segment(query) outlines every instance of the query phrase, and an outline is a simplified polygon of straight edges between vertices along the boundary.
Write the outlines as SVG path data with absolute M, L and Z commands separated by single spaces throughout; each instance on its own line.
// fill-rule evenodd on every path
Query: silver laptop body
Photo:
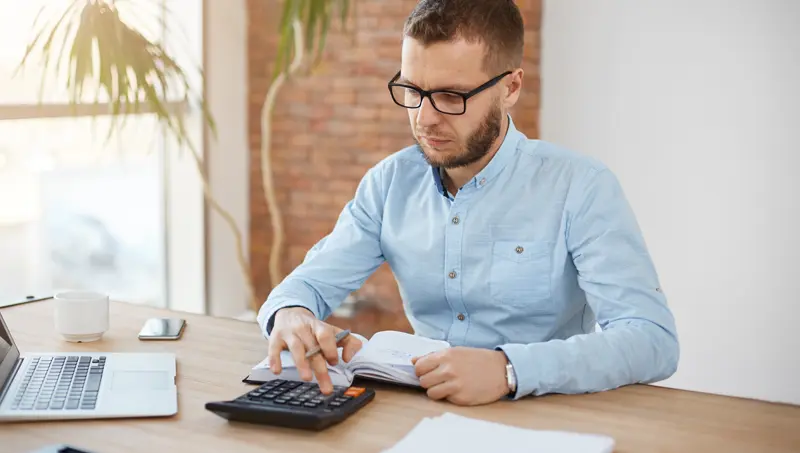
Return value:
M 65 352 L 21 354 L 0 313 L 0 422 L 7 421 L 112 418 L 169 416 L 177 413 L 176 360 L 174 353 L 101 353 L 91 352 L 81 353 Z

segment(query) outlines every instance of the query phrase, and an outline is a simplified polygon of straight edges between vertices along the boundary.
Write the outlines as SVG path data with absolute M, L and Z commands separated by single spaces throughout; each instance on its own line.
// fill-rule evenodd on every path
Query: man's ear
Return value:
M 504 81 L 505 92 L 504 105 L 505 109 L 509 109 L 515 105 L 521 94 L 524 72 L 522 68 L 517 68 L 514 72 L 506 77 Z

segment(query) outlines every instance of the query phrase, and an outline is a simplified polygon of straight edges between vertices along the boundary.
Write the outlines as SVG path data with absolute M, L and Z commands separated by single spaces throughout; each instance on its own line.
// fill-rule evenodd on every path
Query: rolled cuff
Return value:
M 538 350 L 539 344 L 533 344 L 529 345 L 521 344 L 508 344 L 497 347 L 503 351 L 506 355 L 513 368 L 516 375 L 517 386 L 515 394 L 507 396 L 510 399 L 516 400 L 529 395 L 540 393 L 542 382 L 547 382 L 546 373 L 551 368 L 544 354 L 538 354 Z
M 320 314 L 315 306 L 308 304 L 304 304 L 295 300 L 287 300 L 285 301 L 276 303 L 267 308 L 262 309 L 258 317 L 259 323 L 261 327 L 263 335 L 268 339 L 273 327 L 275 315 L 280 309 L 294 307 L 299 307 L 307 309 L 312 312 L 317 319 L 320 319 Z

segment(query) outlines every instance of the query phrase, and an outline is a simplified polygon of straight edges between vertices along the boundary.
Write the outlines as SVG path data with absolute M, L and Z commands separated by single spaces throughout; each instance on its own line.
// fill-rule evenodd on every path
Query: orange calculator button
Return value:
M 365 390 L 364 388 L 356 387 L 349 387 L 344 394 L 346 396 L 355 397 L 353 398 L 357 397 L 362 394 Z

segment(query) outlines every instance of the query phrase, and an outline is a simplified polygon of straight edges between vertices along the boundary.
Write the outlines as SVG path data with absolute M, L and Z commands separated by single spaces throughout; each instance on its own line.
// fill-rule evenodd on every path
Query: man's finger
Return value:
M 330 365 L 337 365 L 339 357 L 334 333 L 334 329 L 329 326 L 321 324 L 315 331 L 317 341 L 320 346 L 322 355 Z
M 333 386 L 328 372 L 326 360 L 319 354 L 317 354 L 310 359 L 311 363 L 311 367 L 317 380 L 321 392 L 326 395 L 333 393 Z
M 455 384 L 451 381 L 436 385 L 428 389 L 427 392 L 428 397 L 434 400 L 440 400 L 446 398 L 450 396 L 454 393 L 455 389 Z
M 319 353 L 308 359 L 303 360 L 307 363 L 316 378 L 321 391 L 325 394 L 330 394 L 333 390 L 330 377 L 328 373 L 327 364 L 323 355 Z M 296 332 L 306 346 L 306 350 L 310 350 L 318 345 L 317 338 L 312 332 L 311 326 L 306 330 L 301 330 Z
M 448 378 L 444 372 L 443 372 L 441 367 L 438 367 L 433 370 L 429 372 L 424 374 L 419 378 L 420 386 L 426 389 L 429 389 L 439 385 L 447 382 Z
M 312 378 L 312 373 L 308 362 L 305 357 L 306 349 L 304 342 L 296 335 L 292 335 L 287 341 L 288 348 L 291 353 L 300 377 L 303 381 L 310 381 Z
M 270 357 L 270 361 L 269 365 L 272 373 L 277 375 L 281 373 L 282 367 L 280 356 L 280 352 L 287 347 L 286 343 L 281 336 L 272 336 L 269 340 L 268 356 Z
M 362 347 L 363 345 L 360 339 L 352 335 L 348 335 L 338 344 L 343 347 L 342 357 L 345 362 L 349 362 L 354 356 Z
M 441 360 L 441 355 L 436 353 L 432 353 L 426 355 L 419 358 L 414 365 L 415 367 L 415 372 L 417 376 L 422 376 L 432 371 L 437 368 L 440 364 Z

